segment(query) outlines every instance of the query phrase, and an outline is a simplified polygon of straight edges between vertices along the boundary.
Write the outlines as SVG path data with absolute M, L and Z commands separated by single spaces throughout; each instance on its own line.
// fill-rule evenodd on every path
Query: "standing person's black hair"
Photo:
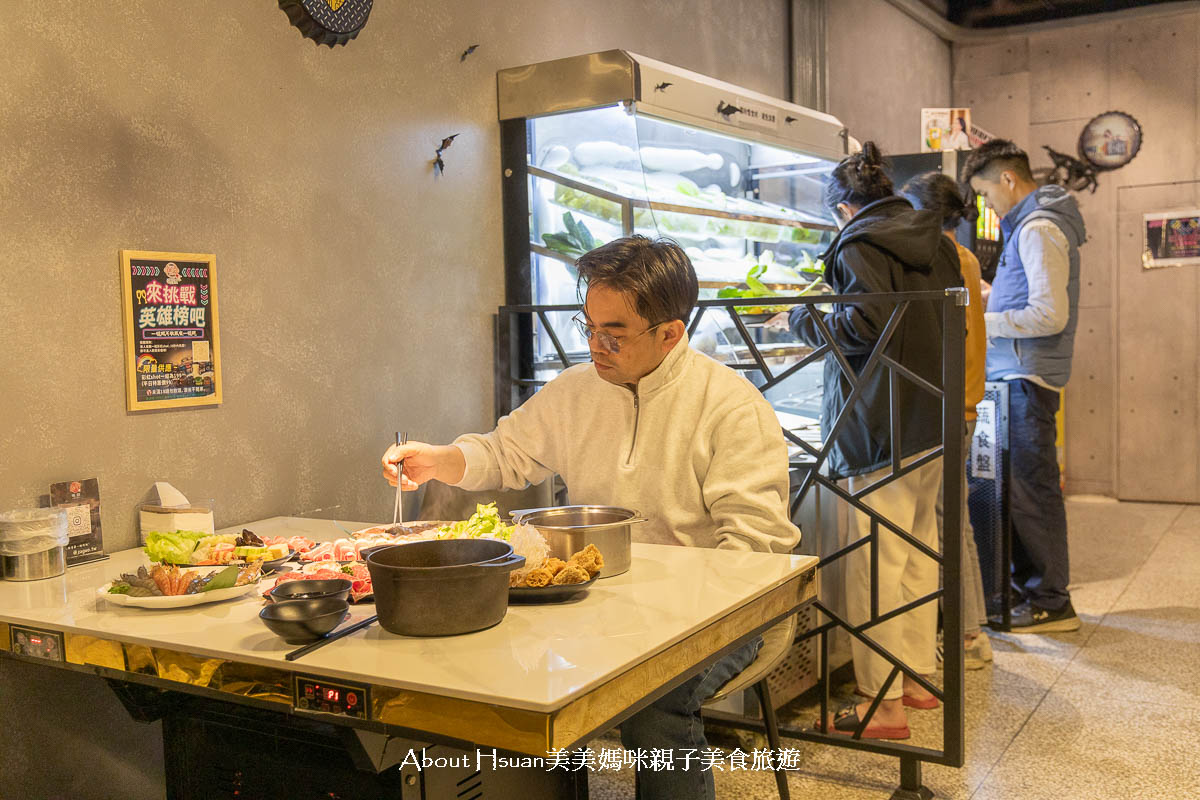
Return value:
M 1010 140 L 994 139 L 980 145 L 968 154 L 961 171 L 963 181 L 969 184 L 976 175 L 989 181 L 998 181 L 1001 173 L 1006 170 L 1014 172 L 1017 177 L 1025 181 L 1033 181 L 1028 154 Z
M 946 231 L 954 230 L 962 221 L 973 222 L 979 217 L 978 208 L 969 199 L 970 193 L 948 175 L 937 171 L 930 171 L 916 176 L 907 181 L 898 193 L 907 199 L 917 210 L 929 210 L 939 215 L 942 220 L 942 229 Z
M 825 182 L 822 199 L 825 206 L 834 217 L 839 219 L 838 205 L 843 204 L 858 208 L 894 195 L 894 187 L 892 181 L 885 171 L 882 153 L 873 141 L 868 141 L 863 144 L 861 151 L 844 159 L 834 168 Z

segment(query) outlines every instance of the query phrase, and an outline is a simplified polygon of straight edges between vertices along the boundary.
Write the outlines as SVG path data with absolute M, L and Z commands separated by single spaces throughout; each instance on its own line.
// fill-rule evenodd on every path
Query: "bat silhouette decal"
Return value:
M 717 113 L 723 116 L 727 120 L 729 120 L 733 114 L 742 112 L 740 108 L 734 105 L 725 103 L 724 101 L 720 101 L 716 109 Z
M 444 161 L 441 154 L 452 145 L 454 140 L 459 135 L 457 133 L 443 138 L 440 145 L 436 150 L 436 154 L 433 163 L 435 170 L 440 174 L 444 174 L 445 168 Z

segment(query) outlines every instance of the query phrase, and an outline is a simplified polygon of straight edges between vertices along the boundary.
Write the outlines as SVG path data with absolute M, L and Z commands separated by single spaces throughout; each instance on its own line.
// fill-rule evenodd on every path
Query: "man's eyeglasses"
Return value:
M 604 350 L 613 354 L 618 354 L 622 346 L 652 331 L 663 324 L 662 322 L 652 325 L 640 333 L 624 337 L 616 337 L 606 332 L 597 329 L 582 317 L 580 313 L 571 318 L 585 339 L 591 341 L 594 336 L 598 345 Z

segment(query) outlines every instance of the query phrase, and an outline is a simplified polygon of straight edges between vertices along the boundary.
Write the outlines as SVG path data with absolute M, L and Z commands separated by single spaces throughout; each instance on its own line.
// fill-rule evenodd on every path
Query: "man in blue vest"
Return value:
M 989 296 L 985 294 L 985 321 L 988 340 L 986 374 L 988 381 L 1008 381 L 1010 409 L 1011 517 L 1013 529 L 1013 578 L 1023 601 L 1013 610 L 1012 631 L 1034 633 L 1076 630 L 1081 626 L 1068 594 L 1069 568 L 1067 526 L 1055 445 L 1059 390 L 1069 381 L 1079 298 L 1079 247 L 1086 239 L 1085 226 L 1074 198 L 1062 186 L 1039 186 L 1033 179 L 1027 154 L 1008 140 L 991 140 L 972 152 L 964 163 L 963 178 L 1000 217 L 1005 244 Z

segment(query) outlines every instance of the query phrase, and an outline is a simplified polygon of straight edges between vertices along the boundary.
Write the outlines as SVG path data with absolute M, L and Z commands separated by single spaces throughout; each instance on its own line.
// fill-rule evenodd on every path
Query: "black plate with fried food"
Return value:
M 585 582 L 579 583 L 558 585 L 552 584 L 541 587 L 509 587 L 509 604 L 531 604 L 564 602 L 587 591 L 599 578 L 593 577 Z

